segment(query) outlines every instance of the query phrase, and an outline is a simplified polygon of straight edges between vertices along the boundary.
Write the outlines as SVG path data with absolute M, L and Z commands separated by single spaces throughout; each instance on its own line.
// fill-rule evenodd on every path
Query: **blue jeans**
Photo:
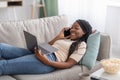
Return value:
M 2 43 L 0 43 L 0 58 L 4 58 L 6 60 L 0 60 L 0 75 L 13 74 L 41 74 L 48 73 L 55 70 L 55 68 L 44 64 L 34 56 L 34 53 L 32 53 L 28 50 L 27 49 L 19 48 L 6 44 Z M 47 54 L 47 56 L 49 60 L 56 61 L 56 58 L 54 54 Z

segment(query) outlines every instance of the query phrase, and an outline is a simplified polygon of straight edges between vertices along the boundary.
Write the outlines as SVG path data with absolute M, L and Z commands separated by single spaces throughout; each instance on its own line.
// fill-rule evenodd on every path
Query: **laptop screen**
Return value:
M 37 47 L 38 47 L 37 42 L 37 40 L 35 36 L 25 31 L 24 32 L 26 43 L 28 50 L 31 50 L 29 51 L 34 52 L 34 48 Z
M 34 48 L 36 47 L 41 50 L 41 52 L 45 54 L 49 54 L 57 51 L 58 49 L 54 47 L 47 43 L 43 43 L 39 44 L 39 45 L 38 47 L 37 40 L 36 36 L 33 35 L 28 32 L 24 31 L 24 32 L 26 43 L 28 50 L 29 50 L 34 53 Z

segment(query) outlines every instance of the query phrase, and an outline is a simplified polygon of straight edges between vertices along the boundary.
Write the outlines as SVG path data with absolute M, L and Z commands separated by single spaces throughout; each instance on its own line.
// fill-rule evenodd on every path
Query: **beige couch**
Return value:
M 4 42 L 15 46 L 20 47 L 26 48 L 25 38 L 24 37 L 23 30 L 30 32 L 36 36 L 37 36 L 38 43 L 43 42 L 47 42 L 49 41 L 58 34 L 58 33 L 63 27 L 68 26 L 68 21 L 66 16 L 63 15 L 61 16 L 48 17 L 46 18 L 36 19 L 20 21 L 16 21 L 0 22 L 0 44 L 2 41 L 2 43 Z M 76 65 L 69 69 L 67 69 L 57 70 L 53 72 L 47 74 L 43 74 L 23 75 L 8 75 L 0 76 L 0 80 L 79 80 L 79 73 L 82 73 L 80 65 Z M 105 58 L 109 58 L 110 44 L 110 37 L 108 35 L 102 34 L 101 35 L 101 40 L 99 52 L 98 59 L 96 60 L 96 64 L 92 70 L 88 70 L 84 65 L 83 70 L 84 68 L 83 72 L 87 72 L 89 71 L 91 73 L 100 68 L 99 63 L 100 60 Z

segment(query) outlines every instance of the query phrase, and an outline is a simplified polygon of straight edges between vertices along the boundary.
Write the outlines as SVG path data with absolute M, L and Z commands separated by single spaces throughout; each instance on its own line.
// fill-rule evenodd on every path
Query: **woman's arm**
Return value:
M 40 51 L 36 49 L 35 52 L 35 56 L 43 63 L 50 66 L 54 66 L 53 67 L 62 69 L 71 67 L 76 64 L 78 63 L 74 60 L 70 58 L 65 62 L 58 62 L 47 60 L 49 59 L 45 56 L 47 55 L 42 54 L 41 51 Z
M 71 58 L 70 58 L 65 62 L 59 62 L 51 61 L 50 60 L 49 65 L 54 67 L 57 68 L 64 69 L 65 68 L 69 68 L 75 65 L 76 63 L 77 65 L 77 62 Z
M 49 42 L 47 42 L 51 45 L 53 45 L 55 41 L 59 40 L 60 39 L 59 36 L 56 36 L 54 39 Z
M 60 39 L 68 38 L 70 36 L 64 37 L 64 31 L 70 29 L 70 27 L 66 27 L 64 28 L 60 31 L 60 32 L 54 39 L 49 42 L 47 42 L 51 45 L 53 45 L 55 41 L 56 41 Z

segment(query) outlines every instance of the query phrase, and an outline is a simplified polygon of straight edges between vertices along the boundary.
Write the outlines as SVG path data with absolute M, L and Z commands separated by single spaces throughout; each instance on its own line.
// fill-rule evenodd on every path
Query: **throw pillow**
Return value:
M 99 49 L 100 41 L 100 32 L 98 32 L 96 31 L 95 33 L 91 34 L 88 38 L 87 43 L 87 47 L 86 52 L 83 58 L 79 63 L 79 64 L 86 65 L 84 66 L 88 67 L 88 69 L 91 69 L 95 64 L 97 57 Z

